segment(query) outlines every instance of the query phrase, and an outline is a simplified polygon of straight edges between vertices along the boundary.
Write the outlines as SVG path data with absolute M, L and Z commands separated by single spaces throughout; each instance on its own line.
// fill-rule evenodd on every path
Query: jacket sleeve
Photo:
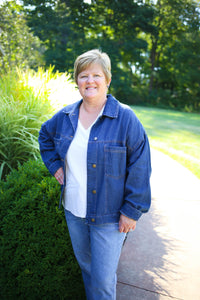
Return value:
M 49 121 L 50 123 L 50 120 L 49 120 L 43 124 L 39 133 L 39 138 L 38 138 L 40 149 L 41 156 L 44 163 L 47 168 L 52 175 L 54 176 L 54 175 L 58 169 L 62 166 L 60 158 L 55 148 L 55 146 L 52 132 L 54 131 L 48 127 L 50 127 Z
M 138 220 L 142 214 L 148 212 L 151 202 L 150 178 L 151 172 L 151 167 L 150 148 L 148 138 L 141 124 L 137 118 L 129 126 L 127 142 L 127 173 L 125 185 L 124 203 L 122 207 L 120 212 L 125 215 L 135 220 Z

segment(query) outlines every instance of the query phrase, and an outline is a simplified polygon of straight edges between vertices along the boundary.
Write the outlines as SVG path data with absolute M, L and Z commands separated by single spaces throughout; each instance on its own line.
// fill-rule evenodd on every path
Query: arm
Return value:
M 49 121 L 48 121 L 43 124 L 39 133 L 39 138 L 38 138 L 40 149 L 41 156 L 44 163 L 51 174 L 56 177 L 60 184 L 63 184 L 63 180 L 64 176 L 63 170 L 60 158 L 55 148 L 53 137 L 50 133 L 49 126 Z
M 120 211 L 123 215 L 131 219 L 129 225 L 131 228 L 132 220 L 136 221 L 140 218 L 142 214 L 148 211 L 150 206 L 151 201 L 150 182 L 151 167 L 150 154 L 150 149 L 148 139 L 144 130 L 140 122 L 137 120 L 130 123 L 128 132 L 127 143 L 127 149 L 128 153 L 127 158 L 127 175 L 125 184 L 124 203 Z

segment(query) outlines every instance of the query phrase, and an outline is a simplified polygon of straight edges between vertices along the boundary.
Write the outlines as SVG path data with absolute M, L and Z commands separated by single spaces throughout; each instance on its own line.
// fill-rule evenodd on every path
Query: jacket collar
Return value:
M 119 102 L 110 94 L 107 95 L 107 100 L 102 116 L 106 116 L 112 118 L 116 118 L 118 117 L 119 109 Z M 73 115 L 75 115 L 79 113 L 79 108 L 83 100 L 81 100 L 77 102 L 69 105 L 64 108 L 63 111 L 65 113 L 72 116 Z
M 118 117 L 119 109 L 119 102 L 110 94 L 108 94 L 107 97 L 107 101 L 102 115 L 105 116 L 112 118 L 116 118 Z

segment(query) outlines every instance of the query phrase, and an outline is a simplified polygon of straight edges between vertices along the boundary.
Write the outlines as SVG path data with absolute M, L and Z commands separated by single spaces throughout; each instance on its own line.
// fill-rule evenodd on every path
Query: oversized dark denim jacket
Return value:
M 101 224 L 105 223 L 118 222 L 121 213 L 133 219 L 138 220 L 142 214 L 149 210 L 151 200 L 150 183 L 151 164 L 150 159 L 150 151 L 148 139 L 143 127 L 138 119 L 129 107 L 118 102 L 112 95 L 108 95 L 106 104 L 102 115 L 91 128 L 88 145 L 87 156 L 87 214 L 86 219 L 89 224 Z M 65 171 L 65 160 L 66 154 L 75 134 L 77 126 L 81 100 L 62 109 L 42 125 L 39 135 L 39 140 L 41 155 L 46 166 L 52 175 L 62 166 Z M 61 201 L 66 182 L 66 178 L 64 178 L 64 184 L 61 189 Z

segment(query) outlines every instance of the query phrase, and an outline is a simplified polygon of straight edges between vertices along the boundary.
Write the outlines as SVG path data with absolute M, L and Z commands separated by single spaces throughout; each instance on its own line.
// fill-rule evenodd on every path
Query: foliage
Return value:
M 53 109 L 48 98 L 49 94 L 46 84 L 50 80 L 51 76 L 55 76 L 51 70 L 45 72 L 40 69 L 38 72 L 30 71 L 22 71 L 18 69 L 9 72 L 0 77 L 0 104 L 1 108 L 0 121 L 0 178 L 5 178 L 5 176 L 12 168 L 16 168 L 18 164 L 24 162 L 30 157 L 35 158 L 38 156 L 39 152 L 37 139 L 39 130 L 43 122 L 53 113 Z
M 4 1 L 0 6 L 0 44 L 1 48 L 0 57 L 0 70 L 4 72 L 9 69 L 17 66 L 23 68 L 31 67 L 35 68 L 39 65 L 43 64 L 42 58 L 42 54 L 44 51 L 44 47 L 41 43 L 38 37 L 33 35 L 26 23 L 26 20 L 21 8 L 15 1 Z
M 199 95 L 200 91 L 199 80 L 199 51 L 200 29 L 199 6 L 195 0 L 145 1 L 135 1 L 127 0 L 123 1 L 94 0 L 89 4 L 82 0 L 65 1 L 61 0 L 57 1 L 51 0 L 47 1 L 37 0 L 24 0 L 28 22 L 31 28 L 47 47 L 45 54 L 46 65 L 54 64 L 56 70 L 66 70 L 72 74 L 74 59 L 82 52 L 92 48 L 100 48 L 110 55 L 112 63 L 112 82 L 110 90 L 116 97 L 129 104 L 147 104 L 189 111 L 200 111 Z
M 124 102 L 131 104 L 150 105 L 161 107 L 165 107 L 192 112 L 200 112 L 200 87 L 199 83 L 200 71 L 199 65 L 200 29 L 200 11 L 199 0 L 156 0 L 137 1 L 127 0 L 122 1 L 96 0 L 89 1 L 79 0 L 25 0 L 18 2 L 22 6 L 17 5 L 15 1 L 4 0 L 6 15 L 1 19 L 7 22 L 0 22 L 0 27 L 5 29 L 1 35 L 3 39 L 2 49 L 7 55 L 0 59 L 4 67 L 19 62 L 23 66 L 28 65 L 35 68 L 38 66 L 38 50 L 42 53 L 39 57 L 45 61 L 45 67 L 55 66 L 55 71 L 73 73 L 73 66 L 75 58 L 84 51 L 94 48 L 99 48 L 108 53 L 112 62 L 112 83 L 109 91 Z M 9 29 L 11 34 L 6 36 Z M 36 43 L 35 37 L 39 38 Z
M 112 66 L 112 77 L 111 92 L 115 94 L 116 97 L 128 103 L 133 99 L 133 89 L 138 80 L 137 75 L 133 73 L 132 66 L 137 63 L 142 64 L 144 60 L 141 53 L 147 49 L 147 43 L 142 36 L 142 33 L 153 32 L 156 28 L 152 25 L 153 15 L 153 10 L 150 5 L 145 4 L 143 1 L 133 1 L 129 0 L 121 1 L 113 1 L 105 0 L 101 1 L 92 1 L 91 9 L 92 9 L 94 13 L 90 18 L 91 24 L 87 29 L 87 42 L 95 48 L 95 44 L 103 50 L 108 53 L 111 58 Z M 96 15 L 100 16 L 97 19 Z
M 12 168 L 16 168 L 18 163 L 22 163 L 29 158 L 37 158 L 39 154 L 38 137 L 38 133 L 42 123 L 48 119 L 56 111 L 69 103 L 80 99 L 80 95 L 70 80 L 68 74 L 63 74 L 58 72 L 54 72 L 52 67 L 46 70 L 45 72 L 43 68 L 38 68 L 38 71 L 29 70 L 23 71 L 20 69 L 12 70 L 0 76 L 0 104 L 1 108 L 0 121 L 0 179 L 4 178 Z
M 200 146 L 200 115 L 198 114 L 182 112 L 179 112 L 171 110 L 151 108 L 145 107 L 134 106 L 133 108 L 135 112 L 141 121 L 145 128 L 148 134 L 150 141 L 151 147 L 163 152 L 171 157 L 176 160 L 191 171 L 200 179 L 200 151 L 199 153 Z
M 115 91 L 115 96 L 122 95 L 122 87 L 126 86 L 123 92 L 124 97 L 130 99 L 134 78 L 131 67 L 136 61 L 142 62 L 141 51 L 147 48 L 147 42 L 137 35 L 141 32 L 150 32 L 155 28 L 150 24 L 153 16 L 153 11 L 150 5 L 147 5 L 141 2 L 138 4 L 130 0 L 122 1 L 93 1 L 89 4 L 82 0 L 61 1 L 24 0 L 27 15 L 28 23 L 31 28 L 40 39 L 45 42 L 47 49 L 45 53 L 46 65 L 52 64 L 60 71 L 66 70 L 72 73 L 75 58 L 84 51 L 94 48 L 100 48 L 105 51 L 110 55 L 112 62 L 113 78 L 111 91 Z
M 80 271 L 74 256 L 65 220 L 63 211 L 58 209 L 58 205 L 60 191 L 60 187 L 56 180 L 48 173 L 41 160 L 33 161 L 30 160 L 16 170 L 12 171 L 8 177 L 6 182 L 0 182 L 0 193 L 1 201 L 0 216 L 1 240 L 0 257 L 1 273 L 0 278 L 1 300 L 18 299 L 27 299 L 31 300 L 42 299 L 81 299 L 85 299 L 83 285 Z
M 88 6 L 83 0 L 79 1 L 74 0 L 68 1 L 58 0 L 60 1 L 51 0 L 47 1 L 39 0 L 23 0 L 28 23 L 30 27 L 34 32 L 44 43 L 46 47 L 46 50 L 44 54 L 46 66 L 53 65 L 55 66 L 55 70 L 59 70 L 61 72 L 67 71 L 73 73 L 73 68 L 74 60 L 81 50 L 85 41 L 84 28 L 89 19 L 89 15 L 87 11 Z
M 200 40 L 200 8 L 198 3 L 194 0 L 172 0 L 168 1 L 158 0 L 155 6 L 154 26 L 155 25 L 157 29 L 153 34 L 150 34 L 149 47 L 149 54 L 147 54 L 147 58 L 149 58 L 149 70 L 143 68 L 149 78 L 149 87 L 150 95 L 152 99 L 151 104 L 154 105 L 160 104 L 173 108 L 189 111 L 200 111 L 200 103 L 199 99 L 200 95 L 200 87 L 199 83 L 200 71 L 199 64 L 200 56 L 199 52 Z M 168 97 L 163 97 L 166 93 L 168 93 Z

